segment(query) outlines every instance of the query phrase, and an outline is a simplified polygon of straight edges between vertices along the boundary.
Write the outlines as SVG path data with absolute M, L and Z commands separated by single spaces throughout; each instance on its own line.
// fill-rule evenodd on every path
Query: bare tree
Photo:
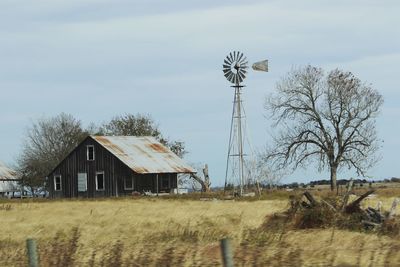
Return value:
M 126 114 L 113 117 L 110 122 L 103 124 L 100 128 L 98 132 L 99 135 L 112 135 L 116 136 L 120 135 L 125 136 L 153 136 L 163 144 L 167 146 L 177 155 L 182 158 L 186 154 L 184 142 L 178 141 L 172 141 L 164 137 L 161 133 L 158 126 L 154 121 L 150 115 L 142 114 Z
M 75 119 L 72 115 L 62 113 L 57 116 L 50 118 L 43 118 L 34 123 L 28 128 L 22 151 L 17 160 L 18 170 L 21 176 L 23 185 L 29 187 L 33 194 L 38 187 L 43 187 L 45 178 L 68 153 L 88 135 L 82 128 L 80 121 Z
M 331 71 L 326 75 L 322 69 L 310 66 L 306 66 L 292 71 L 277 84 L 277 93 L 268 98 L 265 106 L 266 110 L 271 112 L 271 117 L 274 121 L 274 126 L 280 129 L 275 137 L 274 144 L 267 154 L 267 158 L 272 161 L 277 168 L 292 167 L 293 170 L 301 166 L 307 166 L 310 160 L 317 160 L 319 167 L 319 171 L 327 167 L 330 171 L 331 191 L 336 188 L 337 171 L 342 167 L 354 168 L 360 176 L 377 161 L 376 152 L 380 146 L 376 131 L 375 120 L 383 103 L 383 96 L 369 85 L 362 82 L 350 72 L 346 72 L 336 69 Z
M 202 167 L 203 177 L 200 176 L 195 173 L 193 173 L 189 176 L 192 178 L 198 183 L 201 185 L 201 191 L 204 192 L 209 192 L 211 189 L 211 183 L 209 175 L 208 166 L 206 163 L 203 169 Z
M 256 185 L 257 187 L 261 185 L 262 186 L 267 186 L 270 188 L 277 186 L 284 175 L 281 170 L 280 172 L 269 165 L 269 161 L 265 159 L 265 157 L 260 154 L 255 158 L 247 162 L 246 161 L 247 171 L 247 177 L 251 178 L 252 184 Z
M 203 177 L 200 175 L 196 173 L 186 174 L 181 176 L 179 180 L 180 185 L 183 186 L 191 186 L 194 191 L 209 192 L 211 189 L 211 181 L 209 175 L 208 165 L 206 163 L 203 168 L 202 166 L 201 168 L 199 164 L 195 164 L 196 166 L 194 168 L 200 171 L 201 170 L 203 174 Z

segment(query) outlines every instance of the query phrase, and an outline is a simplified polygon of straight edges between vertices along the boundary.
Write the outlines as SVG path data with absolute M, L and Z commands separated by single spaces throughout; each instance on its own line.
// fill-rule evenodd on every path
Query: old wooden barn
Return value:
M 47 184 L 50 197 L 56 198 L 65 197 L 69 198 L 78 197 L 104 197 L 129 195 L 135 191 L 139 192 L 168 193 L 177 187 L 177 174 L 182 173 L 191 173 L 196 172 L 174 153 L 159 142 L 153 137 L 115 136 L 89 136 L 84 140 L 47 176 Z

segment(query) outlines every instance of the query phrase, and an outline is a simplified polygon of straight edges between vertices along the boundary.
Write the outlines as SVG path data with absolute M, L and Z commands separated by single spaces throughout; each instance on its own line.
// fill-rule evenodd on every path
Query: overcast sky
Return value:
M 253 146 L 261 148 L 270 141 L 270 122 L 265 117 L 263 106 L 265 96 L 274 91 L 276 82 L 294 66 L 310 64 L 329 70 L 335 68 L 351 71 L 364 81 L 370 83 L 384 96 L 385 102 L 378 123 L 379 137 L 384 140 L 381 162 L 368 173 L 378 179 L 399 176 L 400 126 L 400 90 L 399 86 L 400 38 L 400 1 L 200 1 L 66 0 L 62 1 L 46 0 L 0 0 L 0 160 L 12 165 L 20 150 L 26 128 L 34 121 L 44 116 L 53 116 L 63 112 L 70 113 L 85 124 L 105 122 L 115 115 L 126 113 L 148 113 L 158 122 L 163 133 L 172 139 L 185 141 L 188 152 L 187 161 L 197 163 L 208 163 L 213 184 L 220 185 L 224 179 L 233 92 L 222 73 L 222 62 L 227 53 L 236 49 L 244 52 L 251 63 L 264 59 L 270 59 L 270 73 L 250 72 L 245 82 L 244 101 L 248 118 L 248 126 Z M 316 172 L 314 166 L 285 177 L 284 182 L 301 181 L 328 178 L 329 174 Z M 339 178 L 350 178 L 354 172 L 342 172 Z

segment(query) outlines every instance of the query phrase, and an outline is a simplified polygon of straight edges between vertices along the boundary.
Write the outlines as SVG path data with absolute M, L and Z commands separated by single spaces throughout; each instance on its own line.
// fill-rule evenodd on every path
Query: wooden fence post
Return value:
M 225 238 L 221 240 L 221 250 L 223 261 L 223 266 L 226 267 L 233 267 L 233 258 L 231 246 L 230 241 L 230 239 L 226 238 Z
M 38 262 L 38 258 L 36 241 L 33 239 L 27 239 L 26 242 L 27 246 L 28 262 L 28 266 L 31 267 L 37 267 L 39 266 Z

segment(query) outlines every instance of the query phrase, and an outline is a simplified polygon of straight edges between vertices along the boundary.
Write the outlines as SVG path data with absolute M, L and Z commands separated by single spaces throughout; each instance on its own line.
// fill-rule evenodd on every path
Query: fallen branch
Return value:
M 365 210 L 366 214 L 366 215 L 369 219 L 371 221 L 378 223 L 382 223 L 385 219 L 385 217 L 377 210 L 373 208 L 369 207 Z
M 331 204 L 326 201 L 322 199 L 321 202 L 325 204 L 327 206 L 332 210 L 335 212 L 337 212 L 336 208 L 331 205 Z
M 369 190 L 354 201 L 345 207 L 345 211 L 348 212 L 354 212 L 356 210 L 360 209 L 359 205 L 363 199 L 364 199 L 370 195 L 371 194 L 375 192 L 375 190 Z
M 304 195 L 310 203 L 312 207 L 313 206 L 316 206 L 318 203 L 312 195 L 307 191 L 306 192 L 305 190 Z
M 364 225 L 369 226 L 376 227 L 380 227 L 381 225 L 382 224 L 372 222 L 370 221 L 364 220 L 361 221 Z

